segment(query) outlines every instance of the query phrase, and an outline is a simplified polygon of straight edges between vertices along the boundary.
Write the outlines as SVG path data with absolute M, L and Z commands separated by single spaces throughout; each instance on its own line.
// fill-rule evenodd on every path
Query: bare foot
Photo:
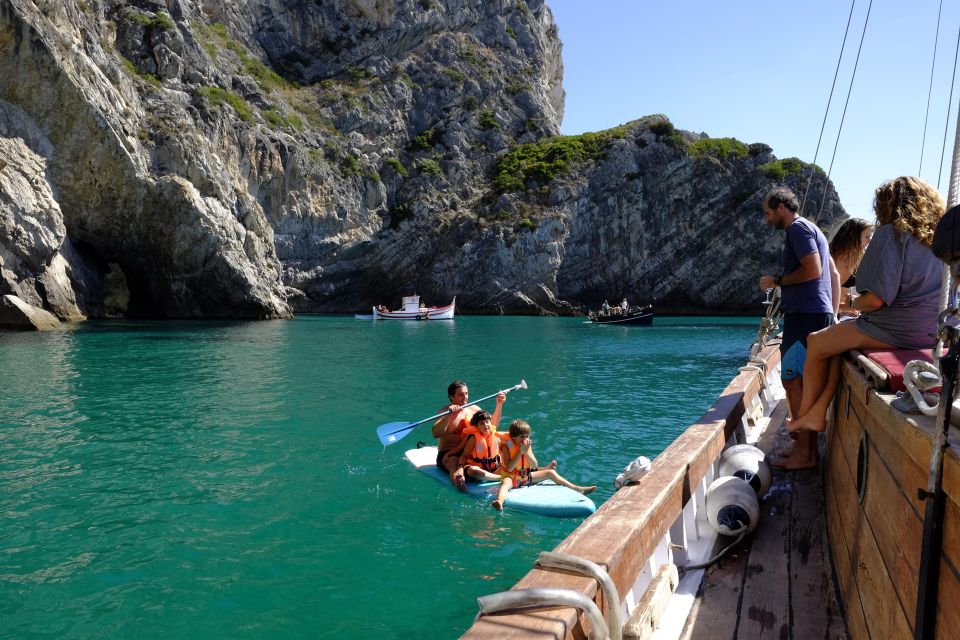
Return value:
M 826 425 L 824 420 L 817 420 L 808 414 L 789 421 L 788 420 L 787 427 L 790 432 L 808 431 L 821 432 L 825 430 Z
M 589 494 L 595 491 L 597 487 L 595 485 L 593 486 L 582 486 L 577 489 L 580 493 L 585 494 L 583 495 Z
M 503 511 L 503 506 L 499 499 L 496 499 L 491 502 L 491 506 L 495 509 L 499 511 Z
M 549 464 L 541 468 L 546 469 L 556 469 L 558 465 L 556 460 L 552 460 Z
M 778 459 L 771 459 L 769 462 L 770 465 L 787 470 L 799 470 L 813 468 L 817 467 L 817 459 L 815 455 L 811 453 L 804 455 L 796 454 L 789 457 L 782 457 Z
M 467 493 L 466 482 L 464 476 L 459 474 L 455 474 L 453 478 L 453 482 L 458 490 L 463 493 Z

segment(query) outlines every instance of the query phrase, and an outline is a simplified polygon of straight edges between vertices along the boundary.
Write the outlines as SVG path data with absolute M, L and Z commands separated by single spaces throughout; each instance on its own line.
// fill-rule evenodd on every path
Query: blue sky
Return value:
M 848 0 L 564 0 L 547 0 L 558 26 L 563 49 L 566 102 L 562 133 L 570 135 L 606 129 L 653 113 L 666 114 L 679 129 L 770 145 L 779 158 L 794 156 L 813 162 L 851 5 Z M 937 187 L 946 199 L 960 88 L 958 79 L 948 117 L 948 104 L 960 16 L 960 1 L 943 0 L 933 88 L 921 171 L 921 150 L 940 0 L 874 0 L 831 176 L 848 215 L 873 220 L 873 190 L 884 180 L 901 175 L 919 175 Z M 870 0 L 857 0 L 830 112 L 816 163 L 828 170 Z M 949 128 L 942 174 L 940 168 L 945 125 Z

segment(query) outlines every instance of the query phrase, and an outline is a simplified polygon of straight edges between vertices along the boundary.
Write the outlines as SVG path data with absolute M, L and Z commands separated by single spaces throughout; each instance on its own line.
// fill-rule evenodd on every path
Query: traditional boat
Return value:
M 776 334 L 779 299 L 773 296 L 748 360 L 709 410 L 654 460 L 649 471 L 617 492 L 551 552 L 544 553 L 511 591 L 480 597 L 478 618 L 462 637 L 474 640 L 528 638 L 685 638 L 827 638 L 921 640 L 955 637 L 960 621 L 960 432 L 952 423 L 960 412 L 956 389 L 960 369 L 960 309 L 956 298 L 960 275 L 960 209 L 951 209 L 938 228 L 933 249 L 950 267 L 942 299 L 947 302 L 932 350 L 846 352 L 826 431 L 818 440 L 819 468 L 799 471 L 773 470 L 771 484 L 753 510 L 734 505 L 740 520 L 760 519 L 734 541 L 717 530 L 717 506 L 711 504 L 725 452 L 747 443 L 769 454 L 789 439 L 784 423 L 787 413 Z M 954 151 L 948 207 L 960 202 L 960 136 Z M 940 387 L 941 399 L 932 407 L 923 391 Z M 911 409 L 897 393 L 906 388 L 919 410 Z M 728 553 L 721 566 L 712 563 Z
M 381 306 L 372 307 L 372 314 L 356 314 L 355 319 L 414 320 L 454 320 L 455 306 L 455 296 L 449 305 L 438 307 L 428 307 L 423 305 L 418 295 L 402 297 L 402 308 L 397 310 L 389 310 Z
M 652 304 L 644 306 L 631 307 L 625 312 L 620 311 L 620 307 L 614 307 L 607 311 L 590 312 L 589 317 L 592 322 L 600 324 L 643 325 L 649 326 L 653 324 L 654 312 Z

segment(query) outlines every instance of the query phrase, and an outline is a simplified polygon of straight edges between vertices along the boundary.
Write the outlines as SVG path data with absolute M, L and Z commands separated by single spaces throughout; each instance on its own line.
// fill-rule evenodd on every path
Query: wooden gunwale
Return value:
M 655 551 L 683 516 L 685 507 L 706 477 L 746 412 L 764 388 L 762 374 L 754 367 L 743 370 L 732 380 L 707 412 L 683 433 L 653 461 L 651 469 L 637 484 L 624 487 L 589 517 L 556 548 L 557 552 L 575 555 L 594 562 L 607 569 L 623 601 L 642 571 L 650 565 Z M 579 618 L 575 609 L 563 607 L 523 613 L 509 613 L 485 616 L 473 624 L 462 637 L 472 639 L 553 638 L 558 639 L 587 637 L 587 620 Z M 602 607 L 606 607 L 593 579 L 537 568 L 533 568 L 512 589 L 551 587 L 578 591 L 593 599 Z M 756 359 L 766 371 L 773 371 L 779 362 L 779 349 L 772 344 L 760 352 Z
M 917 498 L 917 489 L 926 488 L 933 433 L 937 421 L 933 417 L 904 415 L 889 406 L 894 396 L 877 392 L 864 374 L 847 361 L 844 366 L 833 419 L 828 430 L 828 462 L 825 466 L 829 532 L 841 593 L 846 606 L 848 626 L 852 640 L 867 638 L 912 638 L 915 611 L 924 504 Z M 960 460 L 957 453 L 957 432 L 953 430 L 945 457 L 943 486 L 948 497 L 945 507 L 937 631 L 937 637 L 952 637 L 960 623 L 960 573 L 956 570 L 960 559 Z M 863 504 L 857 503 L 857 458 L 862 432 L 868 437 L 866 487 Z

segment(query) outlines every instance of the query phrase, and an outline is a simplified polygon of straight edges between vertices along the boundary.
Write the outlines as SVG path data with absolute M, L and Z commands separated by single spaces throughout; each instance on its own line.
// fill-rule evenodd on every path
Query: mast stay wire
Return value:
M 841 47 L 825 112 L 816 148 L 812 162 L 815 165 L 818 155 L 833 98 L 842 59 L 847 39 L 856 2 L 856 0 L 852 0 L 849 14 L 844 36 Z M 800 211 L 802 216 L 805 203 L 810 190 L 816 169 L 811 165 L 810 172 L 810 176 L 807 182 L 806 189 L 800 203 Z
M 940 26 L 942 12 L 943 0 L 940 0 L 938 12 L 937 27 L 936 29 L 928 92 L 928 98 L 925 116 L 924 127 L 921 145 L 920 160 L 917 176 L 921 176 L 924 156 L 925 144 L 931 99 L 937 53 Z M 942 149 L 941 156 L 944 153 Z
M 827 188 L 835 159 L 844 122 L 852 90 L 858 67 L 859 60 L 872 8 L 873 0 L 870 0 L 868 7 L 859 45 L 848 89 L 846 100 L 838 129 L 833 152 L 824 185 L 823 197 L 814 222 L 817 224 L 824 208 L 828 190 Z
M 945 149 L 950 121 L 950 115 L 952 108 L 954 85 L 956 77 L 957 61 L 958 54 L 960 54 L 960 30 L 958 30 L 957 42 L 951 82 L 950 95 L 948 103 L 948 107 L 941 153 L 941 159 L 937 183 L 937 188 L 939 191 L 942 177 Z M 953 182 L 954 178 L 951 174 L 951 193 L 956 185 Z

